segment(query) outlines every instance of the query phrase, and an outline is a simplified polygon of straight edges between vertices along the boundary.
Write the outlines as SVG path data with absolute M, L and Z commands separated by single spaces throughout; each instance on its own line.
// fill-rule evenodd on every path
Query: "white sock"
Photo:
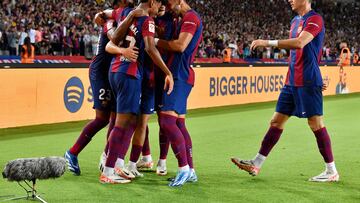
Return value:
M 166 166 L 166 159 L 159 159 L 158 163 L 158 167 L 159 166 L 163 167 Z
M 145 155 L 147 156 L 143 156 L 142 159 L 144 162 L 152 162 L 152 158 L 151 155 Z
M 326 165 L 326 171 L 329 172 L 333 173 L 337 173 L 337 168 L 336 170 L 335 163 L 333 162 L 329 163 L 324 164 Z
M 114 173 L 114 168 L 106 167 L 105 165 L 103 172 L 103 173 L 105 176 L 109 176 L 114 175 L 115 171 Z
M 138 168 L 136 167 L 136 163 L 131 161 L 129 161 L 129 168 L 134 169 Z
M 122 168 L 124 168 L 124 160 L 119 158 L 117 158 L 115 165 L 115 167 Z
M 257 168 L 261 168 L 266 158 L 266 157 L 258 153 L 254 158 L 253 160 L 252 160 L 254 164 Z
M 195 173 L 195 169 L 194 168 L 190 168 L 191 172 L 194 173 Z
M 189 165 L 185 165 L 187 166 L 179 167 L 179 171 L 189 171 L 190 169 Z

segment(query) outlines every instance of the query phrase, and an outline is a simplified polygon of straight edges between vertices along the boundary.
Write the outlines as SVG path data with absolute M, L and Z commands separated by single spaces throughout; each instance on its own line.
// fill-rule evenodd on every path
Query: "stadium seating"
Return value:
M 109 6 L 100 7 L 91 0 L 62 1 L 58 0 L 47 1 L 43 0 L 4 0 L 0 5 L 0 47 L 0 55 L 18 54 L 18 46 L 22 44 L 26 33 L 30 35 L 37 48 L 37 55 L 84 55 L 90 58 L 95 53 L 99 29 L 92 21 L 94 14 L 99 10 Z M 287 0 L 269 1 L 261 1 L 254 0 L 242 1 L 210 0 L 188 0 L 193 8 L 202 14 L 205 26 L 204 35 L 204 40 L 199 49 L 198 56 L 206 58 L 219 57 L 226 46 L 233 48 L 233 58 L 286 58 L 286 50 L 261 50 L 250 56 L 249 45 L 253 39 L 258 38 L 271 39 L 288 37 L 289 21 L 294 14 L 288 9 L 282 9 L 289 7 Z M 348 41 L 352 52 L 358 52 L 360 47 L 356 40 L 360 38 L 360 25 L 355 14 L 359 11 L 360 3 L 343 3 L 322 0 L 314 2 L 314 8 L 324 16 L 327 29 L 326 42 L 324 46 L 324 58 L 333 59 L 337 57 L 339 52 L 337 45 L 342 41 Z

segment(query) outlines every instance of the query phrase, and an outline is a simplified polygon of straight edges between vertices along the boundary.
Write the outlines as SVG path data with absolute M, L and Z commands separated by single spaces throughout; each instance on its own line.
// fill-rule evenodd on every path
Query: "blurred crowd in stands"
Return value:
M 19 55 L 19 51 L 24 41 L 25 37 L 29 36 L 36 49 L 36 55 L 81 55 L 90 58 L 95 54 L 100 28 L 92 22 L 95 13 L 104 8 L 95 4 L 94 0 L 2 0 L 0 6 L 0 55 Z M 251 41 L 258 38 L 267 39 L 276 39 L 287 38 L 289 34 L 290 22 L 294 15 L 287 0 L 268 0 L 264 1 L 254 0 L 188 0 L 191 6 L 202 16 L 204 24 L 204 39 L 198 51 L 198 57 L 208 58 L 217 57 L 222 57 L 223 49 L 231 48 L 233 58 L 265 58 L 280 59 L 287 58 L 288 52 L 284 50 L 267 48 L 251 52 L 249 48 Z M 344 41 L 348 43 L 351 52 L 358 52 L 360 47 L 360 3 L 341 3 L 333 1 L 326 1 L 316 0 L 313 5 L 314 9 L 324 17 L 326 29 L 326 38 L 323 50 L 323 60 L 334 60 L 340 52 L 338 44 Z

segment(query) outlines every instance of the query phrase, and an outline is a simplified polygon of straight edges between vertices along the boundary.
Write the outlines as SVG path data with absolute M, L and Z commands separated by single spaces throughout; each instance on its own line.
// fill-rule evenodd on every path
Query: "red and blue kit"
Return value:
M 325 35 L 325 28 L 323 18 L 313 10 L 312 10 L 303 16 L 296 16 L 291 23 L 290 38 L 297 38 L 301 32 L 305 31 L 313 35 L 314 39 L 304 47 L 301 49 L 294 49 L 290 51 L 289 69 L 287 74 L 286 83 L 280 94 L 277 106 L 276 111 L 291 116 L 296 116 L 302 118 L 309 118 L 316 115 L 323 115 L 322 87 L 323 83 L 319 65 L 322 53 L 322 48 Z
M 144 37 L 154 37 L 155 33 L 155 21 L 150 17 L 144 16 L 135 19 L 131 26 L 129 28 L 125 39 L 121 46 L 125 48 L 133 46 L 139 48 L 139 53 L 137 62 L 132 62 L 121 55 L 114 57 L 111 63 L 110 76 L 110 83 L 116 98 L 116 113 L 131 113 L 138 114 L 141 100 L 141 87 L 145 69 L 149 60 L 145 48 Z M 127 8 L 122 11 L 121 17 L 122 21 L 131 12 L 132 8 Z
M 198 13 L 193 10 L 189 10 L 183 17 L 176 29 L 175 35 L 175 39 L 177 39 L 181 33 L 189 33 L 194 36 L 191 41 L 187 47 L 182 53 L 178 52 L 172 52 L 168 59 L 167 64 L 173 75 L 174 79 L 174 88 L 173 92 L 169 96 L 165 91 L 163 94 L 163 104 L 160 104 L 162 111 L 174 111 L 179 114 L 186 114 L 187 103 L 187 99 L 190 93 L 195 81 L 195 76 L 194 71 L 191 66 L 193 62 L 198 49 L 198 47 L 202 40 L 202 36 L 203 26 L 202 21 Z
M 107 36 L 107 32 L 113 27 L 114 20 L 108 20 L 103 27 L 102 31 L 99 37 L 99 40 L 96 55 L 92 61 L 89 67 L 89 76 L 94 100 L 94 104 L 93 108 L 99 110 L 106 111 L 110 111 L 114 103 L 113 97 L 111 89 L 109 82 L 108 74 L 112 58 L 115 56 L 106 52 L 105 48 L 109 40 Z

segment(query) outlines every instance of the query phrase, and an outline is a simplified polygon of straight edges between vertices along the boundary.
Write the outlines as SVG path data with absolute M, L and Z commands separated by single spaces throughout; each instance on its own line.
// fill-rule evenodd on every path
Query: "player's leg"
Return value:
M 185 122 L 185 118 L 186 118 L 185 114 L 182 114 L 181 116 L 180 114 L 177 120 L 177 125 L 182 133 L 184 137 L 186 146 L 187 158 L 188 163 L 191 171 L 191 176 L 189 180 L 189 182 L 197 182 L 198 180 L 195 170 L 193 162 L 193 155 L 192 142 L 191 137 L 187 129 Z
M 125 155 L 130 145 L 131 139 L 136 127 L 136 116 L 139 111 L 139 105 L 141 90 L 141 81 L 122 73 L 112 73 L 110 79 L 112 88 L 116 94 L 116 108 L 117 114 L 114 128 L 113 129 L 110 134 L 109 141 L 109 148 L 108 155 L 104 169 L 104 170 L 100 177 L 100 182 L 105 183 L 124 183 L 119 181 L 119 178 L 131 179 L 135 177 L 125 169 L 124 160 Z
M 179 170 L 177 175 L 174 181 L 170 183 L 169 187 L 170 186 L 180 186 L 182 185 L 189 179 L 190 175 L 190 168 L 188 164 L 187 157 L 185 140 L 180 129 L 178 127 L 176 123 L 178 116 L 176 112 L 172 111 L 161 111 L 160 114 L 160 126 L 162 127 L 163 131 L 169 139 L 173 151 L 177 159 L 178 163 Z
M 325 162 L 325 171 L 319 175 L 311 178 L 310 181 L 323 182 L 339 181 L 339 175 L 335 166 L 335 164 L 333 156 L 331 144 L 331 140 L 326 128 L 323 122 L 323 117 L 321 116 L 314 116 L 308 119 L 308 123 L 316 138 L 319 151 L 321 154 Z
M 147 124 L 146 130 L 144 144 L 142 150 L 142 158 L 138 161 L 137 166 L 138 168 L 145 169 L 152 169 L 153 165 L 153 161 L 152 159 L 150 147 L 149 134 L 149 128 Z
M 139 127 L 139 133 L 141 133 L 140 139 L 139 146 L 141 146 L 142 147 L 141 152 L 142 152 L 142 156 L 140 160 L 138 160 L 140 156 L 135 156 L 137 162 L 135 166 L 139 169 L 151 169 L 153 166 L 152 158 L 150 152 L 149 138 L 149 134 L 148 121 L 150 117 L 154 112 L 155 106 L 155 89 L 153 84 L 148 79 L 144 79 L 142 85 L 141 106 L 140 108 L 143 115 L 141 118 L 141 127 Z
M 119 154 L 125 154 L 130 143 L 131 137 L 133 133 L 133 129 L 135 129 L 136 122 L 136 118 L 131 114 L 123 114 L 117 113 L 115 125 L 113 129 L 110 134 L 109 141 L 108 139 L 109 144 L 109 148 L 107 157 L 104 169 L 102 174 L 100 177 L 100 183 L 126 183 L 130 182 L 128 174 L 122 170 L 124 167 L 124 155 Z
M 292 89 L 286 85 L 282 90 L 277 103 L 276 110 L 270 122 L 270 126 L 267 132 L 264 137 L 259 151 L 255 157 L 251 160 L 243 160 L 239 158 L 231 158 L 232 162 L 236 164 L 240 169 L 247 171 L 250 175 L 254 176 L 258 175 L 259 172 L 262 165 L 272 149 L 276 144 L 280 138 L 286 123 L 289 118 L 292 114 L 295 108 L 295 103 Z
M 156 172 L 158 175 L 163 176 L 167 175 L 167 173 L 166 160 L 170 144 L 169 140 L 165 133 L 164 133 L 162 128 L 160 124 L 160 111 L 158 111 L 158 115 L 159 133 L 159 148 L 160 146 L 159 160 L 157 164 Z
M 109 123 L 107 134 L 106 139 L 106 145 L 104 149 L 104 153 L 107 154 L 109 146 L 108 147 L 108 142 L 107 142 L 109 138 L 111 132 L 115 125 L 116 116 L 116 112 L 111 112 Z
M 108 128 L 106 139 L 106 142 L 104 150 L 101 154 L 100 157 L 99 166 L 99 170 L 102 172 L 105 165 L 106 160 L 109 147 L 109 143 L 108 140 L 111 132 L 115 125 L 116 115 L 116 106 L 115 109 L 111 112 L 110 117 Z
M 321 87 L 313 87 L 309 88 L 305 87 L 299 90 L 299 94 L 304 98 L 303 103 L 303 112 L 306 112 L 306 117 L 308 117 L 308 123 L 310 128 L 313 132 L 316 138 L 318 147 L 321 154 L 325 162 L 326 169 L 323 173 L 310 179 L 310 181 L 322 182 L 339 181 L 339 175 L 336 169 L 333 156 L 330 137 L 324 124 L 323 119 L 323 105 L 322 92 Z
M 132 146 L 129 163 L 127 169 L 136 177 L 143 177 L 143 174 L 139 173 L 137 169 L 137 162 L 139 158 L 142 151 L 142 150 L 146 135 L 148 120 L 149 120 L 151 115 L 149 114 L 141 114 L 138 118 L 137 126 L 134 135 L 132 142 Z
M 95 119 L 89 122 L 84 128 L 74 145 L 65 153 L 65 157 L 67 161 L 69 170 L 76 175 L 80 175 L 81 172 L 80 169 L 77 158 L 78 154 L 84 149 L 91 140 L 94 135 L 102 129 L 109 123 L 110 111 L 111 103 L 110 105 L 111 97 L 111 92 L 109 83 L 107 81 L 99 79 L 99 80 L 90 80 L 92 89 L 94 96 L 94 104 L 93 108 L 95 109 Z

